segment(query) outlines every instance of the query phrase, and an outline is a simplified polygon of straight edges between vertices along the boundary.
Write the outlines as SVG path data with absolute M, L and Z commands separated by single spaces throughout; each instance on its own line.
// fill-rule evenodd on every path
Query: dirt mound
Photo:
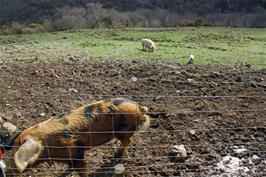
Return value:
M 226 68 L 219 66 L 186 66 L 175 63 L 143 61 L 78 61 L 59 61 L 52 63 L 39 62 L 27 63 L 0 63 L 0 116 L 4 117 L 22 129 L 47 119 L 52 116 L 80 106 L 90 101 L 114 97 L 126 97 L 134 100 L 150 108 L 150 114 L 153 119 L 149 131 L 137 134 L 130 145 L 128 154 L 122 162 L 125 166 L 129 176 L 176 176 L 219 175 L 224 173 L 241 176 L 262 176 L 266 161 L 265 146 L 266 135 L 265 128 L 266 99 L 265 95 L 266 87 L 266 70 L 254 71 L 248 68 Z M 102 176 L 110 171 L 113 165 L 111 159 L 118 142 L 114 141 L 87 152 L 88 169 L 92 176 Z M 170 146 L 184 144 L 189 157 L 183 162 L 172 161 L 168 154 Z M 49 167 L 47 163 L 33 169 L 34 174 L 41 176 L 57 176 L 63 168 L 58 164 Z M 32 175 L 32 170 L 27 173 Z

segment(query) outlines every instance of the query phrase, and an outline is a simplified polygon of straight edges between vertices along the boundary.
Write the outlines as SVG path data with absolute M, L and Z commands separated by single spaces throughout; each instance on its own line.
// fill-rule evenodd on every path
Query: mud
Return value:
M 266 172 L 266 143 L 265 119 L 266 107 L 266 70 L 255 71 L 245 66 L 236 68 L 219 66 L 189 66 L 176 63 L 153 61 L 85 61 L 74 60 L 70 61 L 59 61 L 52 63 L 34 61 L 30 63 L 22 62 L 0 62 L 0 115 L 17 126 L 22 130 L 30 126 L 47 119 L 53 115 L 59 114 L 80 106 L 88 102 L 105 98 L 124 97 L 134 100 L 150 108 L 150 114 L 152 118 L 151 127 L 148 131 L 139 133 L 135 135 L 129 147 L 127 156 L 120 162 L 125 165 L 128 176 L 218 176 L 223 174 L 241 176 L 264 176 Z M 91 176 L 107 176 L 111 174 L 114 163 L 111 159 L 118 144 L 115 140 L 107 144 L 90 150 L 85 154 L 88 162 L 88 171 Z M 42 164 L 26 173 L 25 176 L 58 176 L 65 167 L 60 164 Z M 183 161 L 173 161 L 169 156 L 169 150 L 171 146 L 184 144 L 189 156 Z M 229 166 L 225 171 L 219 164 L 225 156 L 231 156 L 240 159 L 238 164 L 239 168 L 230 171 Z M 236 149 L 247 149 L 242 151 Z

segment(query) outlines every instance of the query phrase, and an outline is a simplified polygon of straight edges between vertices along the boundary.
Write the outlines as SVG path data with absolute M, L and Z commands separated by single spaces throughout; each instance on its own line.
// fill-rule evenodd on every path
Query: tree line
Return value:
M 68 29 L 82 27 L 127 27 L 131 26 L 142 27 L 164 27 L 187 26 L 224 26 L 247 27 L 266 27 L 266 0 L 133 0 L 46 0 L 0 0 L 0 25 L 14 26 L 23 25 L 27 25 L 27 27 L 32 28 L 29 24 L 39 24 L 44 28 L 55 30 Z

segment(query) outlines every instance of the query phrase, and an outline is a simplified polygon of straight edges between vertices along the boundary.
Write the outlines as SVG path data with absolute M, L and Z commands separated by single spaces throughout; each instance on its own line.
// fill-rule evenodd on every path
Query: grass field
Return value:
M 1 58 L 4 60 L 18 60 L 41 59 L 45 60 L 66 59 L 72 56 L 82 59 L 149 59 L 172 60 L 182 63 L 186 63 L 190 54 L 194 54 L 196 59 L 196 64 L 220 64 L 233 65 L 236 63 L 246 63 L 251 64 L 253 68 L 265 68 L 266 64 L 266 29 L 250 29 L 228 28 L 179 28 L 174 30 L 158 29 L 130 29 L 126 30 L 88 29 L 51 33 L 28 34 L 20 35 L 0 35 Z M 156 41 L 157 49 L 154 53 L 145 52 L 141 50 L 140 40 L 145 37 L 150 38 Z

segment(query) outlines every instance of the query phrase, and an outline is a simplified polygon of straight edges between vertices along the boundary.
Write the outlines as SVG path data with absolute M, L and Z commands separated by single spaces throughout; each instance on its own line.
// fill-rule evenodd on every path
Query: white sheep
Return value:
M 156 48 L 154 42 L 150 39 L 145 39 L 147 38 L 143 39 L 142 39 L 141 43 L 142 43 L 143 50 L 149 49 L 148 50 L 149 52 L 153 52 Z
M 193 64 L 194 62 L 195 57 L 192 53 L 190 56 L 189 62 L 188 60 L 188 64 Z
M 196 59 L 195 58 L 195 57 L 192 53 L 190 56 L 191 61 L 192 60 Z

